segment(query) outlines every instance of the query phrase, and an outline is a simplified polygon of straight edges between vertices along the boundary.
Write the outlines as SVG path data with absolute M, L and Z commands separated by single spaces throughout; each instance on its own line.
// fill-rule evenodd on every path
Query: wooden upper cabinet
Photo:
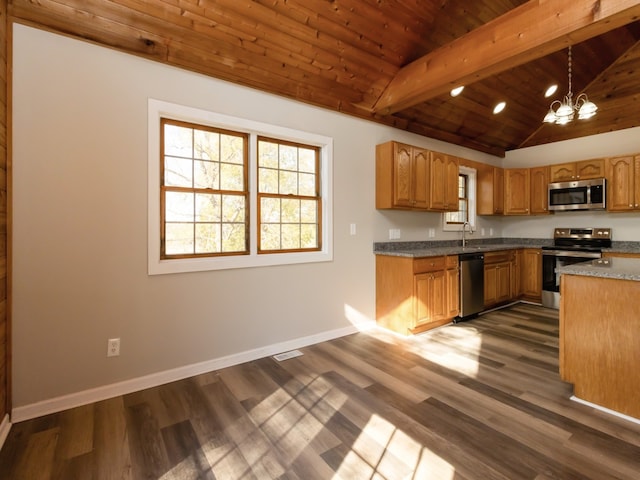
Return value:
M 518 169 L 504 169 L 505 179 L 505 206 L 504 213 L 507 215 L 528 215 L 530 212 L 530 172 L 528 168 L 522 168 Z
M 430 196 L 429 207 L 432 210 L 447 211 L 458 211 L 458 188 L 459 162 L 457 157 L 437 152 L 430 152 L 430 183 L 429 192 Z
M 488 165 L 484 165 L 482 168 L 478 169 L 477 180 L 477 214 L 482 215 L 500 215 L 504 213 L 504 169 Z
M 632 211 L 640 208 L 640 156 L 620 156 L 622 157 L 606 158 L 607 198 L 607 211 Z
M 376 208 L 381 209 L 397 208 L 402 209 L 427 209 L 429 205 L 429 154 L 427 150 L 396 142 L 389 142 L 376 146 Z
M 549 166 L 530 168 L 530 181 L 531 189 L 530 194 L 531 198 L 530 203 L 530 212 L 532 215 L 543 214 L 549 214 L 548 205 L 548 194 L 549 172 Z
M 552 165 L 549 167 L 550 171 L 550 182 L 559 182 L 586 179 L 600 178 L 605 176 L 605 163 L 604 159 L 592 159 L 582 161 L 560 164 Z

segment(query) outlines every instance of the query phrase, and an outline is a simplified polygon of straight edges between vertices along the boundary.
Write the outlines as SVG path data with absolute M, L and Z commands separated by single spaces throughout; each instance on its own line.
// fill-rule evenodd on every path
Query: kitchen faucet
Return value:
M 462 226 L 462 248 L 465 248 L 466 246 L 466 239 L 465 235 L 466 227 L 469 226 L 469 233 L 472 234 L 473 232 L 471 224 L 467 221 L 465 221 Z

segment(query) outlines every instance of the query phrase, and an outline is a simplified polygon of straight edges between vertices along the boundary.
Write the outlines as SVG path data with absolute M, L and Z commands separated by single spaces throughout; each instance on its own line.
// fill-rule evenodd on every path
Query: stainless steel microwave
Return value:
M 604 210 L 606 206 L 606 178 L 596 178 L 598 179 L 581 180 L 566 182 L 550 183 L 548 187 L 548 202 L 549 210 L 554 211 L 579 210 Z

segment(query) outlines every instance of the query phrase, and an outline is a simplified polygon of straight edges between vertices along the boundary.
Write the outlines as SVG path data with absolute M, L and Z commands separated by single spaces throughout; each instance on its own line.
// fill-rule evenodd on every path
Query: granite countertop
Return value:
M 630 258 L 614 258 L 604 258 L 581 263 L 574 264 L 557 268 L 556 272 L 562 274 L 569 274 L 614 279 L 640 281 L 640 259 Z
M 539 248 L 553 245 L 553 240 L 549 239 L 523 238 L 494 238 L 483 240 L 472 239 L 463 250 L 459 240 L 439 241 L 420 241 L 384 242 L 374 243 L 374 255 L 397 256 L 415 258 L 429 257 L 445 255 L 458 255 L 464 253 L 486 252 L 524 248 Z M 635 253 L 640 254 L 640 242 L 615 241 L 611 248 L 604 248 L 602 252 L 617 253 Z
M 465 253 L 478 253 L 525 248 L 539 248 L 550 243 L 542 239 L 510 239 L 513 243 L 506 243 L 499 241 L 494 243 L 484 242 L 469 242 L 465 248 L 461 246 L 459 241 L 405 242 L 394 242 L 378 243 L 374 245 L 374 254 L 379 255 L 419 258 L 447 255 L 457 255 Z

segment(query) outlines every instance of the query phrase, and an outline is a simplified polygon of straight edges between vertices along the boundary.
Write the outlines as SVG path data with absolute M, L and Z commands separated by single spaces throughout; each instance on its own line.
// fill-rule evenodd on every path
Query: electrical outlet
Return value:
M 401 230 L 399 229 L 389 229 L 389 239 L 393 240 L 396 239 L 400 239 L 401 237 Z
M 119 356 L 120 354 L 120 338 L 113 338 L 108 340 L 107 357 Z
M 481 228 L 481 236 L 485 236 L 485 228 Z
M 350 226 L 350 235 L 356 235 L 356 225 L 355 223 L 351 223 Z
M 433 228 L 429 228 L 428 233 L 428 237 L 430 238 L 434 238 L 435 236 L 435 229 Z
M 489 235 L 492 236 L 494 235 L 494 231 L 493 228 L 490 228 L 489 231 Z

